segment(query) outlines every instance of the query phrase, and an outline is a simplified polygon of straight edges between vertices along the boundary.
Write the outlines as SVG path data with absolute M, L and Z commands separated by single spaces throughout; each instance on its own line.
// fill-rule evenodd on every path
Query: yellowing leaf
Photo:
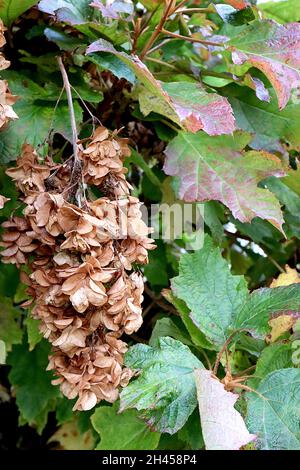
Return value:
M 300 278 L 298 272 L 294 269 L 290 268 L 287 264 L 285 270 L 285 272 L 280 274 L 277 279 L 273 279 L 273 280 L 270 286 L 272 288 L 280 287 L 281 286 L 286 286 L 295 283 L 300 283 Z
M 59 450 L 90 450 L 94 448 L 95 440 L 91 430 L 89 430 L 84 433 L 80 433 L 77 424 L 76 420 L 63 424 L 53 435 L 52 435 L 48 441 L 49 444 L 55 442 L 59 443 Z
M 256 436 L 248 432 L 243 419 L 239 412 L 233 407 L 238 398 L 238 395 L 225 390 L 222 383 L 211 375 L 211 371 L 203 369 L 197 369 L 194 373 L 196 382 L 198 402 L 203 436 L 205 444 L 207 450 L 238 450 L 243 446 L 254 440 Z
M 296 318 L 292 315 L 285 314 L 274 318 L 269 321 L 269 325 L 270 325 L 272 329 L 270 335 L 268 335 L 267 340 L 267 341 L 272 343 L 273 342 L 277 340 L 282 334 L 288 331 L 292 328 L 295 323 L 297 318 Z

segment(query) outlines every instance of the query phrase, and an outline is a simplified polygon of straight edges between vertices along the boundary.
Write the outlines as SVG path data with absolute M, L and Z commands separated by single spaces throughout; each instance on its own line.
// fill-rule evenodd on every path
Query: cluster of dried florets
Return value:
M 18 117 L 11 106 L 17 101 L 17 97 L 11 94 L 6 80 L 0 80 L 0 129 L 10 120 L 19 118 Z M 6 30 L 1 19 L 0 20 L 0 48 L 4 46 L 6 42 L 4 34 Z M 3 70 L 9 67 L 10 62 L 6 60 L 2 53 L 0 51 L 0 70 Z
M 54 345 L 48 368 L 55 371 L 58 378 L 54 383 L 59 384 L 63 394 L 71 399 L 78 397 L 74 409 L 87 410 L 103 399 L 112 402 L 117 399 L 119 386 L 125 386 L 131 376 L 131 371 L 121 366 L 127 345 L 120 338 L 123 333 L 130 335 L 142 325 L 143 280 L 141 274 L 135 271 L 128 273 L 134 263 L 147 263 L 147 251 L 155 247 L 148 235 L 150 231 L 141 218 L 140 203 L 137 198 L 130 196 L 130 186 L 126 180 L 123 159 L 130 153 L 126 141 L 109 132 L 105 127 L 99 127 L 83 148 L 81 143 L 78 161 L 70 160 L 62 164 L 55 164 L 48 158 L 40 161 L 34 149 L 29 145 L 25 144 L 15 167 L 6 171 L 23 194 L 22 199 L 25 204 L 24 217 L 14 216 L 3 224 L 4 230 L 1 244 L 5 249 L 1 252 L 3 263 L 27 264 L 31 270 L 30 276 L 21 271 L 22 281 L 27 284 L 31 300 L 26 302 L 25 306 L 33 303 L 32 316 L 40 320 L 42 334 Z M 104 196 L 95 200 L 87 197 L 88 184 L 97 185 Z M 74 182 L 74 168 L 78 180 Z

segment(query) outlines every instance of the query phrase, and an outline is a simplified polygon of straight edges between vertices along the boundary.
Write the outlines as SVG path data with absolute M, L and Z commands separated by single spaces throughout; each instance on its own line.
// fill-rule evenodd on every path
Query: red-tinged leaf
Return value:
M 226 3 L 237 9 L 243 9 L 249 6 L 249 2 L 244 0 L 225 0 L 225 4 Z
M 235 217 L 242 222 L 249 222 L 256 216 L 267 220 L 280 230 L 282 230 L 283 219 L 279 203 L 275 196 L 269 190 L 257 187 L 258 182 L 271 175 L 278 176 L 284 176 L 285 174 L 279 158 L 267 152 L 260 152 L 256 151 L 244 152 L 243 148 L 252 140 L 250 134 L 239 131 L 232 136 L 218 136 L 212 137 L 200 132 L 196 134 L 181 132 L 170 142 L 166 150 L 166 159 L 164 167 L 166 174 L 179 177 L 180 183 L 179 196 L 187 202 L 217 200 L 229 207 Z
M 201 426 L 206 450 L 238 450 L 243 446 L 256 439 L 255 435 L 249 433 L 241 415 L 234 407 L 239 395 L 226 391 L 223 384 L 217 379 L 213 377 L 211 371 L 203 369 L 197 369 L 194 373 L 196 382 L 197 394 L 201 422 Z
M 176 82 L 172 83 L 163 83 L 162 87 L 167 92 L 171 99 L 173 105 L 177 114 L 187 130 L 194 132 L 203 129 L 207 134 L 212 135 L 229 134 L 233 132 L 235 128 L 235 121 L 231 107 L 227 99 L 214 93 L 207 93 L 198 83 L 186 82 Z
M 292 90 L 300 88 L 300 23 L 292 23 L 285 25 L 280 25 L 271 20 L 267 20 L 253 23 L 246 28 L 241 34 L 227 43 L 232 52 L 232 59 L 235 64 L 241 65 L 246 62 L 250 65 L 259 69 L 264 73 L 272 84 L 276 92 L 280 109 L 285 107 L 289 99 Z
M 186 82 L 164 83 L 157 81 L 150 71 L 140 60 L 137 56 L 118 51 L 108 42 L 102 39 L 91 44 L 87 50 L 87 54 L 98 52 L 108 52 L 113 54 L 125 63 L 134 73 L 138 79 L 144 86 L 140 91 L 139 98 L 141 110 L 145 116 L 151 112 L 155 112 L 165 116 L 180 126 L 191 132 L 195 132 L 202 129 L 210 135 L 228 134 L 233 132 L 235 128 L 235 122 L 230 104 L 227 99 L 214 93 L 207 93 L 198 83 Z

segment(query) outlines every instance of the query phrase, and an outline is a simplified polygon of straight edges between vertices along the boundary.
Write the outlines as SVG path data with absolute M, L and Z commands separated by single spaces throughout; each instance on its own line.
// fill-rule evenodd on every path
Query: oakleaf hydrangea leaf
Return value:
M 179 196 L 187 202 L 198 201 L 217 200 L 229 207 L 235 217 L 242 222 L 249 222 L 256 216 L 267 220 L 280 230 L 282 226 L 283 220 L 279 203 L 275 196 L 269 190 L 257 187 L 257 183 L 268 176 L 285 176 L 280 160 L 276 156 L 266 152 L 259 152 L 255 151 L 243 152 L 243 148 L 251 141 L 250 133 L 237 132 L 232 136 L 211 136 L 201 133 L 194 134 L 186 132 L 180 132 L 168 145 L 166 151 L 166 159 L 164 167 L 166 174 L 179 177 L 180 181 Z
M 248 406 L 247 425 L 250 432 L 254 433 L 258 436 L 257 444 L 258 448 L 264 450 L 300 450 L 300 430 L 299 426 L 300 418 L 299 406 L 300 396 L 300 369 L 290 368 L 273 371 L 263 379 L 256 390 L 257 393 L 252 392 L 247 394 Z
M 193 355 L 187 346 L 169 337 L 158 338 L 157 347 L 152 347 L 142 344 L 131 347 L 125 357 L 125 364 L 132 369 L 140 371 L 140 375 L 121 391 L 120 411 L 132 408 L 139 410 L 149 426 L 156 431 L 174 434 L 183 426 L 197 405 L 196 390 L 193 371 L 203 367 L 202 363 Z
M 194 372 L 196 382 L 198 402 L 201 422 L 202 432 L 205 444 L 207 450 L 238 450 L 243 446 L 254 440 L 256 436 L 248 432 L 243 419 L 238 411 L 234 407 L 239 395 L 226 391 L 223 384 L 217 379 L 213 377 L 211 371 L 203 369 L 199 369 Z
M 264 73 L 272 84 L 277 94 L 280 109 L 285 107 L 289 99 L 292 90 L 300 87 L 300 58 L 299 54 L 300 42 L 300 23 L 291 23 L 284 25 L 280 25 L 272 20 L 266 20 L 264 21 L 257 21 L 251 24 L 236 37 L 230 40 L 227 44 L 232 49 L 232 58 L 234 63 L 240 65 L 246 62 L 251 66 L 258 68 Z

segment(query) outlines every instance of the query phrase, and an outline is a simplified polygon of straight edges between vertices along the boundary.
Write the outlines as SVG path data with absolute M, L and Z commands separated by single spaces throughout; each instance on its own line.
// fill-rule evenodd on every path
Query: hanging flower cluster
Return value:
M 3 223 L 4 231 L 1 244 L 5 249 L 1 252 L 3 262 L 30 266 L 31 275 L 21 272 L 22 281 L 27 284 L 31 300 L 26 302 L 23 306 L 33 305 L 32 312 L 33 317 L 40 320 L 41 333 L 54 345 L 47 370 L 53 370 L 58 378 L 52 383 L 59 384 L 63 394 L 70 399 L 77 398 L 74 410 L 87 410 L 103 399 L 113 403 L 118 397 L 118 388 L 126 385 L 131 376 L 131 370 L 122 367 L 123 356 L 127 349 L 126 344 L 120 338 L 123 333 L 129 335 L 138 330 L 142 322 L 143 279 L 140 273 L 132 270 L 134 263 L 148 263 L 147 251 L 154 248 L 153 240 L 148 237 L 150 230 L 142 220 L 139 200 L 130 195 L 130 184 L 125 180 L 124 158 L 130 154 L 126 140 L 119 138 L 103 127 L 99 127 L 85 145 L 80 144 L 78 160 L 72 159 L 62 164 L 56 164 L 48 157 L 41 162 L 32 146 L 25 144 L 14 168 L 9 168 L 7 172 L 22 193 L 22 199 L 25 204 L 24 217 L 14 217 Z M 98 186 L 103 197 L 93 200 L 90 185 Z
M 8 86 L 8 82 L 5 80 L 0 80 L 0 129 L 10 120 L 19 118 L 11 106 L 17 101 L 17 97 L 11 94 Z M 6 44 L 6 40 L 4 34 L 6 30 L 1 19 L 0 20 L 0 49 Z M 9 67 L 10 63 L 8 60 L 7 61 L 0 51 L 0 70 L 3 70 Z

